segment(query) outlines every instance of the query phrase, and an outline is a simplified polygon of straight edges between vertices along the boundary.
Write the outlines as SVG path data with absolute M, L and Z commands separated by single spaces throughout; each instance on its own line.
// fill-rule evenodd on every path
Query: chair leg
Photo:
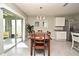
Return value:
M 44 57 L 45 55 L 45 48 L 44 50 Z
M 74 41 L 72 39 L 72 48 L 74 48 Z
M 34 57 L 35 55 L 35 50 L 37 49 L 34 49 Z

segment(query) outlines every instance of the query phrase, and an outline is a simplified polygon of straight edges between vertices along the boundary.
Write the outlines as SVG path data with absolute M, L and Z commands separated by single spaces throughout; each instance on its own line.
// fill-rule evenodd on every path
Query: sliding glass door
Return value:
M 15 45 L 15 28 L 16 24 L 15 26 L 15 20 L 11 20 L 11 26 L 12 24 L 11 31 L 12 31 L 11 34 L 11 39 L 14 45 Z
M 22 25 L 22 20 L 18 19 L 20 20 L 16 20 L 16 32 L 17 40 L 16 38 L 17 42 L 18 44 L 21 40 L 22 42 L 22 31 L 23 33 L 22 28 L 23 30 Z
M 15 19 L 17 20 L 12 20 L 12 33 L 11 37 L 16 40 L 14 40 L 16 45 L 18 43 L 23 40 L 21 39 L 23 38 L 22 36 L 23 30 L 22 32 L 23 27 L 22 29 L 22 24 L 23 24 L 21 19 Z
M 5 51 L 14 46 L 15 44 L 15 20 L 5 19 L 3 19 L 3 29 L 4 27 L 3 33 L 3 37 L 4 47 L 4 51 Z
M 22 18 L 21 18 L 13 13 L 4 8 L 2 8 L 3 12 L 3 19 L 4 17 L 3 22 L 3 39 L 4 47 L 4 51 L 8 50 L 9 49 L 14 46 L 21 41 L 22 41 L 23 37 L 22 32 L 23 34 L 23 22 Z

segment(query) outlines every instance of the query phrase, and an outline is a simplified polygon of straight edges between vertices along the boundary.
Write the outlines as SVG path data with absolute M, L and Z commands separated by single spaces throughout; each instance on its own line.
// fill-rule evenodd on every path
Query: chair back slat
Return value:
M 35 33 L 34 35 L 34 39 L 37 40 L 44 40 L 45 38 L 45 34 L 43 33 Z

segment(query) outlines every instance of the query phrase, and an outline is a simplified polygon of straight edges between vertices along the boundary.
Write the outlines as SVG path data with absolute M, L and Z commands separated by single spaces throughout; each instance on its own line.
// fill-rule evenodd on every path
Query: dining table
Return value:
M 42 33 L 46 35 L 44 36 L 46 41 L 47 41 L 47 45 L 46 48 L 47 46 L 48 56 L 50 56 L 50 34 L 44 33 Z M 30 37 L 30 54 L 32 57 L 33 53 L 33 46 L 34 42 L 33 44 L 34 39 L 34 35 L 36 34 L 40 34 L 39 33 L 32 33 Z

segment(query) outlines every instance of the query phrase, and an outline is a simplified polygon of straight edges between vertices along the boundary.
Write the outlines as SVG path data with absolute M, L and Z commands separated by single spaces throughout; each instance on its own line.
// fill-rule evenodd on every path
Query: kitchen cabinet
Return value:
M 55 34 L 55 39 L 58 40 L 66 40 L 66 31 L 56 31 Z
M 65 17 L 56 17 L 56 21 L 55 26 L 65 26 Z

